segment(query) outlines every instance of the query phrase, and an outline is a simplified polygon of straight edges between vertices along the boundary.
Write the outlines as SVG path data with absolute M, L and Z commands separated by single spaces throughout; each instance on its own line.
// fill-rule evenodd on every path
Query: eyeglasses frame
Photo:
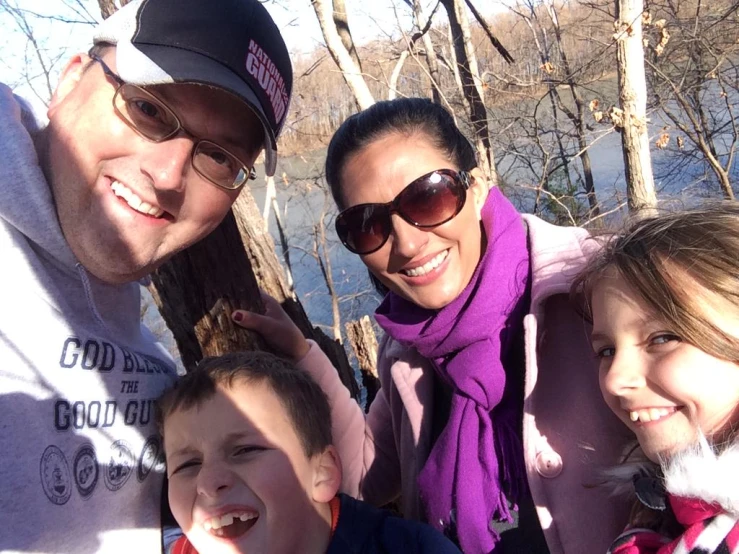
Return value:
M 256 172 L 254 168 L 247 165 L 237 156 L 222 146 L 212 141 L 200 138 L 186 129 L 173 109 L 158 96 L 140 86 L 126 82 L 109 67 L 98 55 L 93 54 L 89 57 L 95 62 L 99 63 L 105 75 L 111 79 L 117 86 L 112 101 L 114 110 L 119 117 L 133 130 L 140 136 L 154 143 L 160 143 L 171 139 L 181 132 L 193 140 L 193 144 L 191 156 L 191 163 L 193 168 L 200 176 L 216 186 L 226 190 L 236 190 L 242 187 L 247 181 L 256 179 Z M 138 128 L 125 116 L 121 113 L 116 103 L 116 99 L 124 85 L 140 90 L 152 97 L 169 111 L 177 124 L 176 128 L 170 133 L 161 138 L 156 139 L 144 133 Z M 200 171 L 195 163 L 194 157 L 201 143 L 211 144 L 222 150 L 239 163 L 247 176 L 242 182 L 230 187 L 218 183 Z

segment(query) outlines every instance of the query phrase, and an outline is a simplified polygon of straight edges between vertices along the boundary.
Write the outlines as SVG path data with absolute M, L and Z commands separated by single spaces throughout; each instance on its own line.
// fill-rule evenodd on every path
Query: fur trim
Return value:
M 670 457 L 663 465 L 666 490 L 673 495 L 701 499 L 709 503 L 719 504 L 726 512 L 739 517 L 739 442 L 734 443 L 719 453 L 715 452 L 704 437 L 701 437 L 697 445 Z
M 626 446 L 622 455 L 622 462 L 618 465 L 612 466 L 598 470 L 597 473 L 602 479 L 602 484 L 606 486 L 613 496 L 626 496 L 631 498 L 635 498 L 634 489 L 634 479 L 640 476 L 655 476 L 659 474 L 659 465 L 646 458 L 636 440 Z
M 640 476 L 654 476 L 658 474 L 659 466 L 648 460 L 642 461 L 629 461 L 617 466 L 613 466 L 600 471 L 601 475 L 614 496 L 627 496 L 634 497 L 634 479 Z

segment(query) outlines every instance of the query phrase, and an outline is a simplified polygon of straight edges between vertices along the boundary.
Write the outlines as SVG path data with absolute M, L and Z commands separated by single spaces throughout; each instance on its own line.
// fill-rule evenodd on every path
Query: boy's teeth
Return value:
M 136 194 L 121 183 L 117 181 L 112 181 L 111 188 L 115 195 L 125 200 L 130 207 L 138 212 L 158 218 L 164 214 L 165 211 L 141 200 Z
M 448 250 L 445 250 L 423 265 L 412 269 L 403 270 L 402 273 L 412 277 L 425 275 L 440 265 L 448 255 Z
M 222 528 L 233 524 L 235 519 L 242 521 L 242 522 L 257 518 L 259 514 L 252 512 L 247 512 L 237 511 L 235 512 L 230 512 L 221 516 L 216 516 L 204 521 L 203 526 L 206 531 L 213 531 L 219 534 L 218 531 Z
M 629 411 L 629 417 L 632 422 L 638 422 L 646 423 L 658 420 L 672 413 L 673 409 L 669 408 L 651 408 L 634 411 Z

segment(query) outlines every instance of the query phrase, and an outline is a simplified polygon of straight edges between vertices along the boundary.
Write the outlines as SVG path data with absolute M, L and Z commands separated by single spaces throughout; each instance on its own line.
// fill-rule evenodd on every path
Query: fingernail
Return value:
M 237 322 L 241 322 L 243 320 L 243 316 L 244 317 L 242 312 L 237 311 L 235 312 L 234 312 L 232 316 L 233 320 Z

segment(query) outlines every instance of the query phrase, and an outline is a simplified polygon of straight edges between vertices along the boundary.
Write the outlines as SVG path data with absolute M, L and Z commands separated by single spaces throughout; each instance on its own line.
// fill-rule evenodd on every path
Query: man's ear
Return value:
M 469 172 L 473 180 L 472 185 L 468 191 L 472 194 L 472 198 L 478 219 L 481 219 L 481 213 L 490 189 L 490 185 L 480 168 L 477 167 Z
M 48 106 L 47 116 L 50 120 L 59 106 L 67 96 L 78 84 L 84 74 L 85 69 L 91 60 L 86 54 L 78 53 L 69 60 L 60 75 L 57 87 Z
M 314 466 L 313 501 L 320 503 L 328 503 L 339 491 L 342 479 L 342 471 L 341 462 L 337 452 L 334 446 L 330 445 L 320 454 L 315 455 L 313 460 Z

